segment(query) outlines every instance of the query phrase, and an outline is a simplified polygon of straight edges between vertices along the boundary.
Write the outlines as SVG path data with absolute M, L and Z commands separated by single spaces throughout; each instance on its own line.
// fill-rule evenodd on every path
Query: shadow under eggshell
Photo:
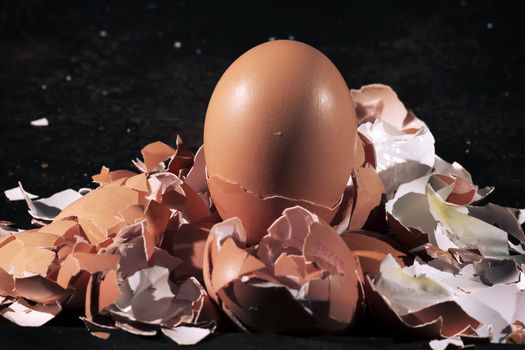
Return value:
M 210 229 L 213 225 L 213 222 L 198 222 L 196 223 L 189 223 L 181 225 L 176 232 L 167 232 L 163 245 L 166 244 L 166 248 L 172 255 L 181 259 L 183 263 L 175 271 L 178 278 L 185 276 L 194 276 L 202 281 L 203 256 L 206 242 Z
M 225 304 L 233 313 L 237 319 L 249 330 L 264 333 L 304 333 L 309 333 L 316 325 L 316 321 L 308 313 L 304 308 L 299 305 L 287 289 L 277 285 L 265 287 L 260 287 L 245 283 L 239 280 L 235 280 L 232 284 L 219 292 L 221 299 Z M 273 303 L 267 302 L 273 299 Z M 258 312 L 250 311 L 254 309 Z

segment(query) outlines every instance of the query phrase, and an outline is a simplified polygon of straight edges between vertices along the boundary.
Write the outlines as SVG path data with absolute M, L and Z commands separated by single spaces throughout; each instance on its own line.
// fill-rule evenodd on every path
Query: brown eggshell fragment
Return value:
M 363 275 L 357 258 L 333 229 L 314 214 L 301 207 L 293 207 L 285 210 L 280 218 L 271 225 L 258 247 L 246 248 L 246 233 L 239 218 L 233 218 L 213 226 L 207 241 L 204 258 L 204 280 L 210 295 L 241 330 L 269 333 L 301 333 L 338 332 L 350 327 L 363 310 L 364 292 L 362 285 Z
M 139 203 L 139 195 L 137 191 L 123 186 L 105 186 L 87 194 L 67 207 L 54 220 L 58 220 L 69 217 L 78 217 L 80 225 L 93 243 L 99 242 L 112 233 L 116 233 L 117 229 L 117 225 L 122 223 L 118 216 L 119 212 Z
M 77 220 L 79 220 L 79 224 L 81 228 L 83 236 L 85 236 L 88 241 L 93 244 L 96 244 L 105 240 L 107 236 L 107 231 L 105 232 L 104 228 L 97 225 L 97 222 L 85 217 L 81 217 Z M 115 224 L 119 223 L 116 220 L 114 223 Z
M 93 181 L 102 184 L 110 183 L 121 179 L 125 179 L 136 175 L 136 173 L 131 171 L 125 170 L 120 170 L 110 171 L 108 167 L 102 166 L 100 173 L 92 176 Z
M 85 305 L 84 303 L 86 319 L 89 321 L 92 321 L 94 316 L 97 314 L 98 302 L 97 296 L 98 290 L 96 287 L 94 277 L 95 276 L 91 275 L 88 280 L 86 285 L 85 298 Z
M 341 204 L 338 209 L 334 217 L 331 222 L 331 226 L 340 234 L 347 230 L 349 226 L 351 217 L 354 207 L 354 201 L 356 194 L 357 189 L 353 178 L 351 177 L 341 200 Z
M 461 261 L 449 251 L 445 251 L 429 243 L 428 243 L 411 250 L 411 253 L 421 258 L 431 266 L 442 271 L 448 271 L 454 273 L 459 273 L 461 265 Z
M 524 237 L 522 230 L 514 230 L 519 226 L 515 217 L 511 212 L 505 209 L 501 210 L 491 206 L 480 207 L 472 206 L 468 207 L 446 201 L 456 186 L 455 179 L 439 174 L 431 174 L 411 181 L 400 186 L 394 197 L 385 204 L 389 225 L 399 240 L 410 249 L 420 246 L 429 242 L 442 249 L 456 248 L 477 249 L 485 256 L 489 257 L 502 256 L 508 256 L 510 251 L 523 252 L 523 248 L 517 246 L 508 240 L 509 233 L 522 241 Z M 498 222 L 505 223 L 505 229 L 494 223 L 496 217 Z M 474 199 L 480 194 L 476 192 Z
M 401 267 L 405 266 L 404 259 L 408 258 L 406 253 L 403 250 L 398 243 L 385 235 L 369 231 L 357 231 L 353 232 L 346 232 L 341 235 L 341 237 L 358 258 L 364 274 L 366 275 L 375 276 L 379 271 L 381 262 L 387 254 L 391 254 L 399 264 Z
M 230 238 L 225 240 L 222 245 L 220 253 L 222 258 L 217 257 L 218 260 L 214 268 L 215 273 L 212 274 L 211 283 L 216 290 L 220 290 L 236 279 L 241 275 L 259 270 L 265 268 L 265 265 L 252 256 L 247 252 L 236 245 L 233 239 Z
M 72 293 L 73 291 L 63 288 L 55 282 L 42 276 L 35 276 L 24 278 L 19 278 L 15 279 L 15 288 L 17 296 L 26 298 L 35 302 L 45 304 L 51 304 L 65 301 Z
M 453 337 L 459 334 L 464 335 L 476 335 L 475 329 L 480 325 L 480 322 L 466 314 L 460 306 L 454 302 L 443 302 L 415 312 L 402 316 L 403 321 L 413 326 L 432 322 L 437 319 L 442 319 L 440 333 L 442 337 Z
M 154 253 L 151 260 L 150 264 L 153 266 L 159 266 L 164 267 L 168 269 L 173 272 L 174 269 L 177 269 L 182 262 L 182 260 L 172 255 L 165 250 L 154 246 Z M 175 277 L 178 279 L 180 277 Z
M 176 271 L 177 276 L 194 276 L 200 279 L 202 278 L 203 260 L 205 246 L 210 230 L 214 223 L 210 222 L 201 222 L 197 223 L 190 223 L 181 225 L 177 232 L 169 233 L 170 245 L 165 247 L 174 255 L 181 259 L 183 263 Z M 162 246 L 165 246 L 164 241 Z M 165 235 L 165 241 L 167 238 Z
M 392 89 L 388 86 L 380 84 L 365 85 L 360 90 L 350 90 L 356 106 L 356 113 L 358 117 L 358 131 L 372 142 L 376 157 L 376 168 L 384 184 L 386 197 L 390 199 L 400 185 L 430 173 L 435 161 L 435 155 L 434 138 L 427 126 L 412 113 L 408 111 Z
M 339 234 L 348 230 L 358 230 L 363 228 L 366 224 L 374 229 L 383 227 L 385 223 L 384 215 L 382 215 L 382 209 L 381 205 L 384 192 L 384 187 L 380 177 L 372 166 L 366 161 L 364 166 L 353 169 L 351 180 L 346 188 L 339 208 L 331 224 Z
M 46 276 L 49 268 L 55 257 L 55 253 L 46 249 L 27 246 L 15 237 L 0 248 L 0 268 L 1 268 L 16 277 L 27 277 L 35 274 L 39 275 Z
M 176 150 L 161 141 L 159 141 L 149 144 L 143 148 L 141 152 L 143 156 L 145 165 L 148 172 L 153 170 L 157 167 L 159 163 L 169 158 L 176 154 Z
M 42 227 L 38 230 L 39 232 L 51 234 L 59 236 L 65 239 L 72 240 L 75 236 L 80 235 L 80 228 L 76 220 L 69 220 L 65 219 L 59 220 L 57 219 L 51 223 L 46 225 Z
M 362 167 L 354 169 L 353 176 L 354 181 L 357 191 L 354 192 L 354 201 L 352 214 L 348 228 L 351 230 L 360 229 L 364 226 L 372 210 L 379 206 L 381 202 L 382 196 L 385 190 L 381 180 L 374 168 L 370 167 Z
M 150 188 L 148 183 L 146 174 L 139 174 L 128 178 L 125 182 L 125 186 L 140 192 L 149 192 Z
M 159 173 L 149 177 L 149 182 L 152 189 L 152 193 L 147 198 L 158 202 L 171 209 L 180 211 L 183 217 L 190 222 L 200 221 L 210 216 L 210 210 L 209 203 L 199 195 L 196 191 L 177 176 L 170 173 Z
M 457 183 L 452 191 L 460 195 L 459 201 L 463 203 L 455 203 L 454 195 L 446 201 L 457 204 L 476 204 L 481 201 L 490 194 L 494 189 L 493 185 L 481 188 L 474 184 L 471 174 L 460 164 L 456 162 L 449 163 L 437 156 L 436 155 L 434 166 L 435 177 L 447 177 L 453 179 Z M 469 203 L 464 203 L 468 199 L 470 198 L 472 188 L 475 192 Z
M 15 235 L 9 234 L 8 235 L 2 236 L 0 236 L 0 248 L 4 247 L 5 246 L 12 241 L 16 239 Z
M 146 219 L 146 223 L 144 233 L 144 242 L 146 254 L 148 261 L 152 258 L 154 251 L 154 247 L 160 246 L 171 214 L 171 211 L 166 207 L 154 201 L 150 201 L 145 211 Z
M 57 277 L 57 283 L 64 288 L 68 287 L 72 278 L 76 276 L 81 271 L 85 271 L 91 274 L 98 272 L 103 272 L 117 268 L 119 260 L 119 256 L 110 254 L 95 254 L 79 252 L 74 252 L 67 257 L 62 264 L 62 265 Z
M 8 273 L 2 268 L 0 268 L 0 296 L 12 296 L 14 291 L 15 285 L 15 281 L 13 277 L 13 276 Z
M 358 136 L 359 138 L 357 143 L 358 145 L 356 155 L 356 166 L 364 167 L 367 163 L 374 168 L 376 168 L 377 163 L 375 149 L 372 141 L 362 133 L 358 131 Z
M 474 267 L 480 278 L 483 283 L 489 286 L 502 283 L 509 284 L 518 283 L 522 277 L 520 269 L 519 270 L 518 265 L 514 260 L 508 259 L 503 260 L 489 259 L 485 259 L 482 261 L 474 264 Z
M 69 309 L 80 310 L 84 308 L 86 287 L 90 276 L 91 276 L 88 272 L 82 271 L 74 278 L 73 278 L 70 284 L 70 288 L 73 292 L 72 296 L 67 301 L 64 306 L 64 308 Z
M 445 200 L 450 203 L 461 205 L 465 205 L 470 204 L 473 200 L 476 193 L 477 187 L 470 183 L 458 177 L 456 178 L 440 174 L 436 174 L 435 176 L 442 181 L 448 185 L 454 185 L 450 193 Z
M 196 190 L 184 182 L 184 175 L 189 173 L 193 164 L 193 155 L 183 147 L 182 140 L 178 138 L 176 151 L 164 144 L 155 144 L 145 147 L 145 160 L 150 170 L 140 161 L 135 162 L 143 172 L 139 174 L 124 170 L 110 171 L 105 167 L 93 178 L 101 185 L 96 190 L 83 191 L 84 197 L 74 190 L 66 194 L 66 202 L 79 198 L 60 212 L 53 222 L 36 229 L 19 232 L 2 228 L 0 232 L 0 315 L 13 322 L 23 325 L 38 326 L 52 319 L 63 307 L 77 309 L 84 304 L 86 315 L 82 319 L 93 334 L 104 339 L 116 328 L 140 335 L 155 335 L 161 330 L 174 340 L 187 344 L 195 343 L 214 330 L 216 321 L 219 317 L 205 290 L 192 275 L 200 275 L 204 245 L 210 228 L 219 218 L 216 212 L 212 213 L 211 204 L 202 186 Z M 192 174 L 194 181 L 206 176 L 201 162 Z M 174 255 L 183 250 L 187 251 L 184 257 L 188 269 L 175 272 L 184 261 Z M 57 210 L 65 201 L 51 197 L 48 202 Z M 36 210 L 47 213 L 43 201 Z M 169 159 L 168 170 L 164 162 Z
M 204 148 L 205 147 L 201 146 L 195 155 L 192 166 L 189 170 L 185 178 L 185 183 L 192 187 L 196 192 L 201 193 L 208 191 L 206 175 L 206 165 L 204 155 Z
M 194 222 L 200 221 L 207 217 L 211 214 L 209 207 L 205 201 L 199 196 L 195 190 L 185 183 L 181 184 L 181 188 L 184 192 L 185 198 L 185 206 L 186 208 L 185 213 L 188 217 L 189 221 Z
M 183 142 L 181 137 L 177 134 L 176 145 L 176 151 L 173 157 L 168 165 L 168 171 L 175 174 L 180 175 L 181 170 L 189 168 L 193 165 L 194 157 L 192 152 L 187 149 Z
M 338 205 L 355 163 L 356 139 L 356 120 L 354 108 L 348 88 L 342 76 L 330 60 L 318 50 L 300 42 L 285 40 L 277 40 L 262 44 L 248 51 L 240 57 L 228 68 L 219 81 L 209 102 L 204 129 L 204 146 L 208 177 L 210 192 L 222 218 L 240 217 L 249 235 L 249 245 L 257 242 L 252 237 L 261 237 L 270 223 L 278 217 L 284 208 L 311 203 L 309 209 L 329 222 L 335 213 L 330 217 L 325 213 Z M 236 195 L 234 200 L 226 193 L 242 190 L 252 195 L 240 203 Z M 248 219 L 247 208 L 251 208 L 264 218 L 255 221 Z M 252 202 L 260 202 L 256 198 L 278 198 L 278 200 L 250 204 L 250 197 Z M 285 206 L 283 199 L 292 202 Z M 245 204 L 247 209 L 239 211 Z M 231 186 L 239 187 L 232 191 Z
M 51 248 L 57 245 L 60 245 L 64 240 L 59 236 L 52 234 L 42 232 L 35 230 L 29 230 L 18 233 L 15 237 L 22 242 L 26 247 L 47 248 Z
M 119 288 L 117 272 L 114 270 L 110 270 L 101 278 L 99 283 L 98 302 L 98 313 L 102 312 L 106 307 L 113 304 L 117 301 L 121 294 L 120 288 Z
M 226 181 L 217 176 L 213 176 L 208 179 L 208 184 L 212 193 L 221 198 L 228 198 L 228 202 L 227 206 L 223 207 L 221 202 L 213 201 L 223 220 L 234 217 L 239 217 L 246 228 L 247 240 L 247 244 L 251 245 L 256 243 L 266 234 L 266 230 L 282 212 L 284 209 L 295 206 L 301 206 L 313 212 L 326 221 L 330 221 L 339 207 L 339 202 L 334 208 L 327 207 L 311 202 L 301 201 L 279 196 L 261 197 L 256 194 L 249 191 L 234 183 Z

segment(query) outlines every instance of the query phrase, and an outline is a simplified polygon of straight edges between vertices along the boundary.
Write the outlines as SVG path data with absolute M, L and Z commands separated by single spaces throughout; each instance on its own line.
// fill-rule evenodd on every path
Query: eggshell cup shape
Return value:
M 246 247 L 246 232 L 240 219 L 232 218 L 217 224 L 211 230 L 204 253 L 204 280 L 209 294 L 238 327 L 246 331 L 269 333 L 306 334 L 335 333 L 349 329 L 364 310 L 364 279 L 358 259 L 341 238 L 332 228 L 316 215 L 301 207 L 287 208 L 270 227 L 258 246 Z

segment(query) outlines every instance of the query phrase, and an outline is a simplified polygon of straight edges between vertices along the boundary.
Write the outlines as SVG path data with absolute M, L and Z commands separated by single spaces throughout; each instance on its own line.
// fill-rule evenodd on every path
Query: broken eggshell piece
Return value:
M 356 156 L 356 166 L 353 170 L 343 194 L 342 200 L 338 210 L 331 222 L 331 224 L 339 234 L 349 230 L 358 230 L 363 228 L 367 224 L 373 229 L 383 232 L 385 221 L 382 205 L 385 189 L 383 184 L 375 169 L 376 161 L 375 150 L 370 140 L 365 136 L 358 132 L 358 138 Z
M 338 205 L 318 205 L 318 201 L 296 201 L 284 196 L 263 196 L 217 176 L 207 177 L 203 147 L 193 156 L 178 137 L 175 148 L 158 141 L 143 148 L 143 159 L 133 161 L 138 171 L 102 169 L 93 179 L 99 188 L 67 191 L 38 201 L 20 187 L 6 193 L 11 199 L 25 198 L 37 228 L 24 231 L 13 228 L 10 222 L 0 221 L 0 316 L 20 325 L 37 327 L 49 321 L 64 308 L 85 308 L 85 324 L 94 335 L 105 339 L 117 328 L 138 335 L 164 334 L 180 344 L 193 344 L 214 331 L 218 318 L 216 303 L 241 330 L 249 331 L 306 334 L 343 332 L 357 322 L 363 309 L 363 283 L 371 312 L 384 332 L 411 339 L 435 339 L 430 344 L 434 349 L 476 341 L 524 343 L 525 267 L 525 210 L 489 204 L 481 206 L 494 187 L 476 187 L 469 172 L 456 162 L 451 164 L 434 155 L 433 139 L 425 124 L 408 111 L 390 88 L 376 83 L 352 91 L 359 127 L 352 171 Z M 208 181 L 239 203 L 236 212 L 246 211 L 248 219 L 231 218 L 221 223 L 209 193 Z M 246 227 L 259 219 L 264 228 L 251 244 Z M 267 217 L 261 214 L 270 198 L 278 203 Z M 370 231 L 385 232 L 385 215 L 395 238 Z M 316 189 L 331 181 L 330 174 L 325 172 Z M 199 283 L 204 279 L 208 292 Z M 271 134 L 270 139 L 284 136 Z M 323 222 L 333 216 L 329 225 Z
M 248 244 L 256 244 L 264 234 L 265 230 L 261 232 L 261 228 L 266 228 L 270 226 L 275 219 L 287 208 L 295 206 L 301 206 L 311 211 L 316 213 L 322 218 L 328 220 L 334 216 L 340 205 L 340 201 L 336 206 L 331 208 L 312 202 L 301 200 L 295 200 L 277 195 L 266 197 L 262 197 L 234 183 L 226 181 L 216 176 L 214 176 L 208 179 L 208 185 L 213 191 L 213 201 L 222 218 L 227 218 L 236 217 L 240 218 L 246 228 L 247 240 Z M 228 198 L 227 206 L 223 206 L 223 202 L 217 200 L 217 198 Z
M 347 245 L 358 258 L 364 274 L 373 277 L 379 273 L 381 263 L 388 254 L 392 255 L 400 266 L 405 266 L 405 261 L 409 262 L 411 259 L 408 253 L 404 251 L 400 244 L 393 239 L 384 234 L 370 231 L 348 231 L 341 234 L 341 237 Z
M 354 324 L 364 308 L 363 277 L 358 259 L 334 230 L 316 215 L 301 207 L 287 208 L 270 227 L 258 246 L 247 249 L 246 234 L 242 222 L 236 217 L 215 225 L 210 232 L 204 256 L 204 280 L 210 295 L 238 327 L 246 331 L 269 333 L 293 333 L 297 334 L 332 333 L 345 330 Z
M 483 339 L 502 342 L 512 329 L 511 325 L 517 321 L 522 321 L 525 317 L 523 306 L 525 296 L 518 278 L 508 279 L 507 282 L 493 285 L 485 283 L 479 276 L 479 272 L 488 269 L 480 265 L 477 269 L 471 264 L 465 264 L 457 274 L 434 268 L 417 259 L 412 266 L 400 267 L 390 254 L 381 263 L 380 272 L 376 277 L 367 279 L 367 300 L 376 321 L 386 329 L 406 337 L 431 339 L 462 337 Z M 515 268 L 510 266 L 500 268 L 500 274 L 507 274 Z
M 135 334 L 154 335 L 161 331 L 176 342 L 190 344 L 213 332 L 218 316 L 204 289 L 193 276 L 201 275 L 203 250 L 208 231 L 216 218 L 211 213 L 208 203 L 190 186 L 176 174 L 190 174 L 196 179 L 204 177 L 203 168 L 193 169 L 193 156 L 189 156 L 178 137 L 178 148 L 174 149 L 159 142 L 148 145 L 143 149 L 145 172 L 140 174 L 127 170 L 111 171 L 104 167 L 93 179 L 100 186 L 69 204 L 71 196 L 53 196 L 46 203 L 55 208 L 66 208 L 57 211 L 53 222 L 37 229 L 19 232 L 5 230 L 6 234 L 0 237 L 0 294 L 3 298 L 0 314 L 13 322 L 23 325 L 37 326 L 52 319 L 63 307 L 76 308 L 85 305 L 86 315 L 83 320 L 96 336 L 107 338 L 112 330 L 119 328 Z M 26 198 L 33 213 L 35 207 L 26 194 Z M 51 219 L 50 215 L 39 215 L 41 219 Z
M 444 174 L 435 173 L 417 179 L 400 186 L 394 197 L 385 206 L 389 224 L 399 241 L 410 249 L 423 245 L 429 242 L 440 249 L 478 249 L 484 257 L 504 257 L 509 255 L 509 250 L 522 254 L 525 241 L 525 236 L 514 214 L 508 209 L 491 204 L 482 207 L 467 205 L 484 196 L 484 191 L 477 190 L 468 178 L 452 177 L 450 173 Z M 514 244 L 509 241 L 509 237 L 513 237 L 519 244 Z
M 413 180 L 430 172 L 433 166 L 435 157 L 434 138 L 427 126 L 411 112 L 407 110 L 394 91 L 388 86 L 381 84 L 370 84 L 355 90 L 350 91 L 355 104 L 358 123 L 358 131 L 371 141 L 375 150 L 377 163 L 375 167 L 385 187 L 387 198 L 391 198 L 396 189 L 403 183 Z

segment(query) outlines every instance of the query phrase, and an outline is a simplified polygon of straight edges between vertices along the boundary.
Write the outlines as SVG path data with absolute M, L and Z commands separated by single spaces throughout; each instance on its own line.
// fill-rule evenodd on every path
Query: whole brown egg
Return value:
M 249 50 L 232 63 L 222 76 L 216 86 L 209 103 L 204 126 L 204 148 L 209 188 L 214 204 L 223 219 L 239 216 L 247 232 L 247 244 L 256 244 L 276 218 L 288 207 L 300 205 L 315 213 L 327 222 L 331 221 L 339 206 L 343 192 L 353 169 L 357 135 L 355 110 L 349 90 L 341 74 L 330 60 L 318 50 L 301 42 L 286 40 L 278 40 L 262 44 Z

